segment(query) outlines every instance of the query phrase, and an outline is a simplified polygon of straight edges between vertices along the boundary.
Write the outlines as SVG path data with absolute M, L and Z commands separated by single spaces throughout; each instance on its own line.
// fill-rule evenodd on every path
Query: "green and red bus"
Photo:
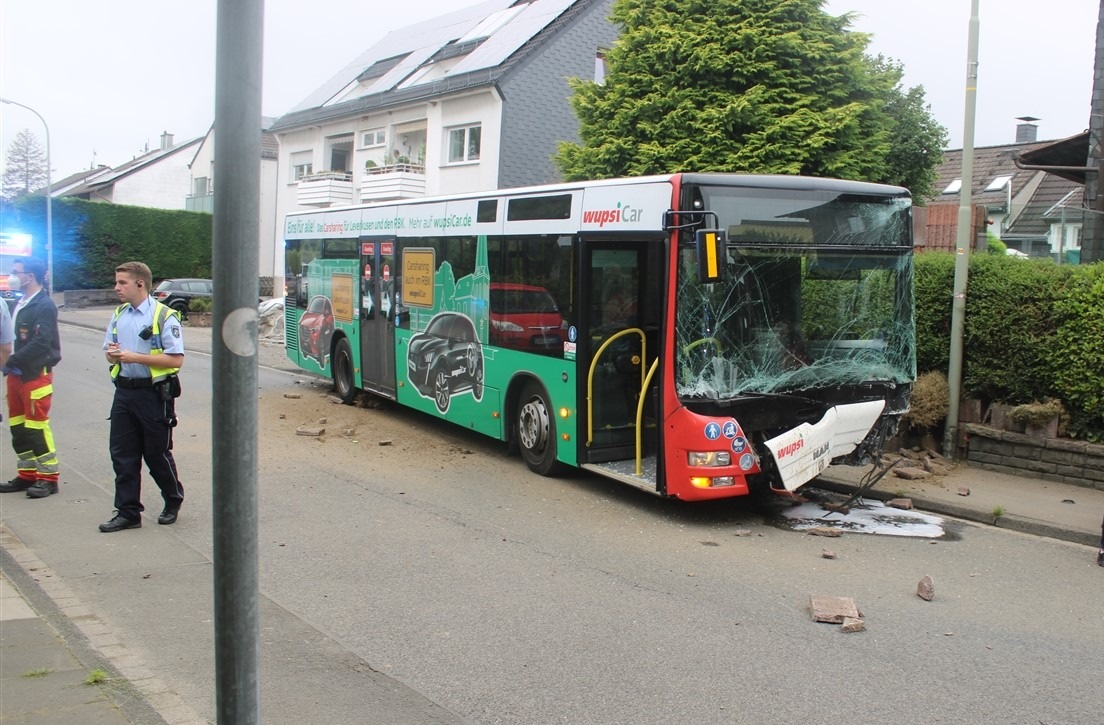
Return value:
M 794 491 L 834 463 L 863 464 L 877 459 L 907 408 L 915 371 L 911 198 L 903 188 L 859 182 L 786 176 L 680 173 L 668 175 L 528 187 L 290 213 L 286 220 L 286 353 L 301 369 L 332 378 L 338 397 L 350 404 L 363 391 L 507 442 L 537 474 L 552 475 L 568 467 L 584 468 L 659 495 L 693 501 L 738 496 L 758 490 Z

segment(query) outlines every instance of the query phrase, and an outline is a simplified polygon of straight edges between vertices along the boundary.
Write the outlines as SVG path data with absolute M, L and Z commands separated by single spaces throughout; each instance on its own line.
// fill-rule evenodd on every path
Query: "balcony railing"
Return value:
M 407 198 L 418 198 L 426 195 L 426 177 L 424 164 L 408 163 L 400 163 L 366 168 L 361 180 L 360 201 L 365 202 Z
M 213 213 L 213 193 L 199 195 L 189 195 L 186 199 L 186 210 L 189 211 L 207 213 Z
M 298 183 L 297 201 L 299 205 L 316 206 L 329 206 L 353 203 L 353 188 L 352 175 L 345 172 L 335 172 L 331 171 L 317 173 L 302 177 Z

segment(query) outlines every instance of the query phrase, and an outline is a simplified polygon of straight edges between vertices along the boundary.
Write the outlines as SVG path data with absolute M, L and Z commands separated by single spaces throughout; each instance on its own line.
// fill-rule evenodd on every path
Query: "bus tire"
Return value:
M 543 476 L 555 476 L 563 467 L 557 460 L 556 427 L 552 409 L 547 396 L 542 387 L 535 382 L 530 382 L 525 385 L 520 398 L 515 419 L 517 439 L 523 458 L 530 470 Z
M 332 359 L 332 372 L 336 395 L 341 400 L 343 404 L 350 405 L 355 401 L 358 392 L 355 384 L 353 363 L 351 349 L 347 339 L 343 337 L 336 343 Z

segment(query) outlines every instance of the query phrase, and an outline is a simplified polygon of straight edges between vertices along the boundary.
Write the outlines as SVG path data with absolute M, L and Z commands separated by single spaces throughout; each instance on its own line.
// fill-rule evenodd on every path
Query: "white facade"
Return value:
M 460 95 L 297 129 L 277 134 L 280 140 L 278 219 L 284 218 L 287 213 L 321 207 L 494 189 L 498 187 L 499 151 L 503 102 L 493 87 Z M 479 158 L 450 159 L 450 136 L 473 127 L 479 131 Z
M 170 210 L 183 210 L 191 181 L 189 162 L 192 155 L 190 151 L 199 143 L 200 138 L 151 153 L 97 177 L 74 190 L 71 194 L 95 202 L 101 202 Z
M 264 148 L 260 162 L 260 187 L 258 251 L 258 273 L 261 278 L 283 279 L 282 240 L 277 237 L 277 230 L 280 226 L 277 211 L 278 189 L 277 185 L 278 163 L 275 151 Z M 197 211 L 213 212 L 213 199 L 217 191 L 215 167 L 215 142 L 213 127 L 199 145 L 189 165 L 190 175 L 187 198 L 188 208 Z M 281 291 L 277 289 L 273 292 L 277 294 Z

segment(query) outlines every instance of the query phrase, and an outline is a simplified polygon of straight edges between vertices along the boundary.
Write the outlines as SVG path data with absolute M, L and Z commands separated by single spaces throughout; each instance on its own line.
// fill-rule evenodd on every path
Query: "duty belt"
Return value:
M 153 386 L 152 380 L 148 377 L 129 378 L 119 375 L 114 380 L 116 387 L 125 389 L 144 388 L 149 388 Z

